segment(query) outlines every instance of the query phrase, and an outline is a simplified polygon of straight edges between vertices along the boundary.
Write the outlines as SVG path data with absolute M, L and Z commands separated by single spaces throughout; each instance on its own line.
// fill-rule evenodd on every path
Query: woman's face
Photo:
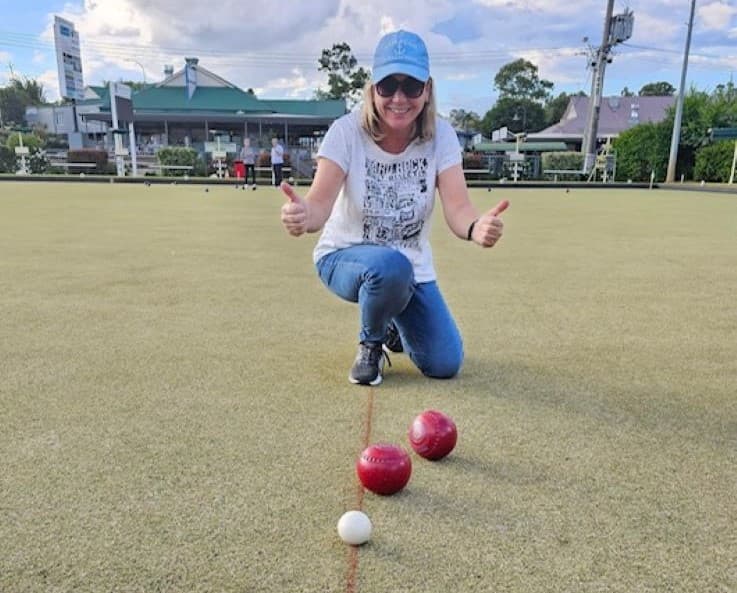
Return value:
M 385 78 L 373 85 L 373 93 L 374 105 L 386 132 L 393 131 L 405 131 L 410 128 L 423 109 L 428 98 L 429 84 L 401 74 L 395 74 Z

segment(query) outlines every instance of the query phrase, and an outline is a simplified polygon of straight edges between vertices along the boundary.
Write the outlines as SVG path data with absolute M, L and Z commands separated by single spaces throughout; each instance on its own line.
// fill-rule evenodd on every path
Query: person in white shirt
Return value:
M 509 205 L 506 199 L 480 216 L 471 202 L 463 173 L 460 142 L 450 124 L 436 116 L 436 105 L 426 46 L 418 35 L 402 30 L 384 35 L 375 51 L 372 78 L 365 88 L 362 110 L 345 115 L 331 125 L 319 149 L 316 176 L 305 197 L 300 197 L 288 183 L 280 185 L 287 199 L 281 210 L 281 222 L 293 237 L 323 230 L 312 255 L 321 281 L 337 296 L 359 304 L 360 324 L 358 353 L 348 376 L 353 384 L 378 385 L 383 380 L 384 346 L 395 352 L 405 351 L 424 376 L 449 379 L 459 372 L 464 358 L 461 334 L 438 288 L 430 243 L 430 222 L 437 189 L 447 225 L 455 235 L 489 249 L 502 238 L 503 222 L 499 215 Z
M 275 186 L 279 186 L 282 181 L 282 171 L 284 160 L 284 147 L 279 143 L 278 138 L 272 138 L 271 160 L 273 175 L 273 181 Z
M 240 157 L 244 164 L 245 169 L 244 178 L 244 189 L 248 185 L 249 173 L 252 180 L 252 189 L 256 190 L 255 163 L 256 153 L 250 142 L 250 138 L 244 138 L 242 147 L 240 153 Z

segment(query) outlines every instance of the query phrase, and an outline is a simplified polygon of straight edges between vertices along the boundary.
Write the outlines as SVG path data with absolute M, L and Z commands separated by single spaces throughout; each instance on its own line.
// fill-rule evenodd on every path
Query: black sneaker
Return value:
M 391 321 L 387 329 L 384 345 L 391 351 L 395 353 L 401 353 L 404 351 L 403 346 L 400 335 L 396 327 L 395 323 Z
M 381 343 L 365 342 L 360 342 L 357 355 L 349 375 L 349 381 L 354 384 L 369 385 L 374 386 L 382 383 L 382 371 L 386 360 L 391 365 L 387 355 L 384 351 Z

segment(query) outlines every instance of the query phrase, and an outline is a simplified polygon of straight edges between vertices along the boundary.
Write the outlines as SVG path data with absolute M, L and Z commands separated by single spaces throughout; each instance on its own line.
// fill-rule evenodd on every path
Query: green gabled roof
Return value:
M 132 95 L 133 106 L 136 111 L 219 111 L 234 112 L 238 111 L 263 113 L 273 111 L 270 107 L 266 106 L 254 96 L 236 88 L 218 87 L 198 87 L 189 100 L 185 87 L 148 87 Z
M 190 100 L 184 87 L 166 86 L 148 86 L 132 93 L 133 108 L 138 115 L 174 113 L 194 115 L 198 113 L 216 114 L 220 112 L 231 116 L 237 114 L 262 116 L 272 114 L 281 116 L 335 119 L 347 113 L 345 100 L 260 100 L 255 96 L 235 87 L 197 87 Z M 77 104 L 99 104 L 102 112 L 110 112 L 109 88 L 105 86 L 89 86 L 101 99 L 87 99 Z
M 92 98 L 77 100 L 76 103 L 78 105 L 95 105 L 100 103 L 109 105 L 109 87 L 105 86 L 95 86 L 91 85 L 87 87 L 95 92 L 99 98 Z
M 89 88 L 95 92 L 99 97 L 103 99 L 107 98 L 109 91 L 109 86 L 107 85 L 100 86 L 94 85 L 90 85 Z
M 264 106 L 268 105 L 271 110 L 278 113 L 287 113 L 291 115 L 317 116 L 320 117 L 340 117 L 346 113 L 346 105 L 344 100 L 263 100 L 258 102 Z

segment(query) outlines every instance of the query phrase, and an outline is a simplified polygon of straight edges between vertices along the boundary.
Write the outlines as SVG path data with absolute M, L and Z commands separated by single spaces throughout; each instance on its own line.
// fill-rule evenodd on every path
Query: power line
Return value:
M 648 46 L 644 46 L 627 43 L 621 44 L 626 47 L 656 52 L 673 54 L 678 56 L 682 56 L 682 51 L 668 48 L 660 48 Z M 690 55 L 701 58 L 722 60 L 725 59 L 737 59 L 737 54 L 726 55 L 722 55 L 710 53 L 694 53 L 692 51 Z
M 234 58 L 232 50 L 207 49 L 200 47 L 173 47 L 144 44 L 124 44 L 94 40 L 84 40 L 81 45 L 86 51 L 93 50 L 115 57 L 142 56 L 157 57 L 170 54 L 195 55 L 214 58 L 223 57 L 228 59 L 223 63 L 264 62 L 287 64 L 314 64 L 316 59 L 306 57 L 303 52 L 249 52 Z M 439 65 L 456 65 L 472 61 L 476 62 L 491 61 L 506 58 L 515 53 L 536 51 L 564 55 L 574 54 L 580 51 L 580 47 L 560 46 L 545 46 L 543 47 L 511 47 L 493 50 L 481 50 L 432 53 L 432 63 Z M 42 50 L 55 50 L 54 44 L 40 39 L 33 34 L 0 31 L 0 45 Z M 359 53 L 353 54 L 359 62 L 371 63 L 373 54 Z

